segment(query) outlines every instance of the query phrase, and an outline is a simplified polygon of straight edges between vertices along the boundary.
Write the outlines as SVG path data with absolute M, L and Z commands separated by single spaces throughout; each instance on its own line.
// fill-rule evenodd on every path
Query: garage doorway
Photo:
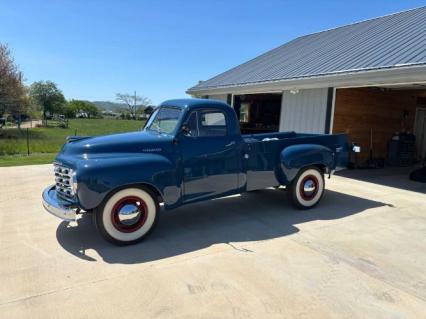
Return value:
M 270 93 L 266 94 L 256 94 L 234 95 L 233 106 L 237 114 L 240 123 L 240 127 L 242 134 L 253 134 L 258 133 L 279 132 L 279 125 L 281 109 L 282 95 L 281 93 Z
M 374 164 L 396 166 L 408 166 L 414 164 L 424 152 L 424 142 L 419 143 L 425 134 L 423 130 L 424 125 L 424 114 L 422 110 L 426 108 L 418 104 L 426 98 L 426 90 L 424 86 L 412 84 L 404 86 L 392 87 L 341 88 L 336 90 L 332 133 L 347 133 L 350 141 L 361 145 L 361 150 L 356 159 L 351 159 L 359 168 Z

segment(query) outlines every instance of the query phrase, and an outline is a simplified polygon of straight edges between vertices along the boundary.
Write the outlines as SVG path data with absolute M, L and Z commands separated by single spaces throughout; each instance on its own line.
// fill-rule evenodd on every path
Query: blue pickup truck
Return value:
M 290 200 L 298 209 L 307 209 L 317 205 L 324 193 L 324 175 L 347 165 L 349 148 L 345 134 L 327 135 L 286 132 L 246 135 L 241 134 L 236 113 L 229 105 L 219 101 L 203 99 L 182 99 L 165 101 L 153 112 L 142 131 L 94 137 L 70 137 L 58 155 L 54 163 L 55 184 L 45 189 L 42 196 L 45 210 L 66 221 L 75 221 L 78 214 L 92 213 L 97 230 L 108 240 L 119 245 L 132 244 L 141 240 L 151 232 L 159 219 L 160 203 L 164 203 L 164 210 L 170 210 L 182 205 L 269 187 L 285 186 Z

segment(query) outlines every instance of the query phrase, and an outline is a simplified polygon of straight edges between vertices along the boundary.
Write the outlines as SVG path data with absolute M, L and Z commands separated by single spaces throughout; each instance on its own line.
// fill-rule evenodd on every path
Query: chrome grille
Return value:
M 61 196 L 69 199 L 73 197 L 74 195 L 71 184 L 73 171 L 71 169 L 55 163 L 54 166 L 55 182 L 57 194 Z

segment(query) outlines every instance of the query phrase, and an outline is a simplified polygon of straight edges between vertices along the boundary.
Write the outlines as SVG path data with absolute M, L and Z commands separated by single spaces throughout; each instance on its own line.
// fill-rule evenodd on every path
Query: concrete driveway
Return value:
M 120 248 L 104 242 L 95 231 L 90 218 L 82 218 L 77 225 L 69 225 L 44 212 L 40 200 L 41 189 L 53 182 L 51 165 L 0 168 L 0 318 L 222 318 L 426 318 L 426 185 L 408 181 L 404 172 L 366 173 L 357 180 L 339 176 L 326 181 L 328 191 L 318 207 L 308 211 L 296 211 L 289 206 L 283 190 L 265 190 L 188 206 L 163 214 L 159 226 L 148 240 L 136 246 Z

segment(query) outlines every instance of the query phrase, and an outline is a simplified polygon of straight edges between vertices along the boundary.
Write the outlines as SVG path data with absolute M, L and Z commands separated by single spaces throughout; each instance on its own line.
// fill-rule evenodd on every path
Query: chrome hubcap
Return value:
M 138 222 L 139 218 L 141 217 L 141 213 L 139 207 L 136 202 L 135 204 L 127 204 L 122 207 L 119 211 L 118 214 L 118 218 L 119 220 L 123 225 L 130 226 Z
M 310 179 L 309 179 L 305 181 L 303 186 L 303 190 L 306 196 L 310 196 L 314 193 L 316 189 L 316 185 L 314 181 Z
M 135 196 L 127 196 L 118 201 L 114 206 L 111 213 L 111 220 L 114 227 L 118 230 L 122 232 L 133 232 L 137 230 L 143 226 L 147 218 L 148 214 L 148 210 L 146 205 L 143 200 Z

